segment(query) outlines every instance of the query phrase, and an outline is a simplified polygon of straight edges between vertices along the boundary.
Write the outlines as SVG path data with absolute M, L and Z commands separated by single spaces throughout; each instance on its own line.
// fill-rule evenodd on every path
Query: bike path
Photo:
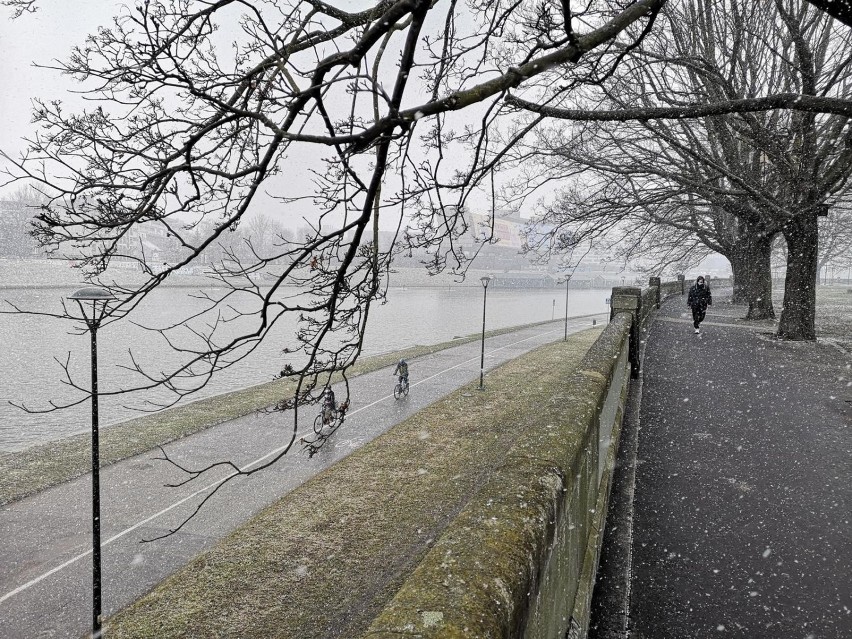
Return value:
M 351 405 L 344 424 L 312 459 L 297 445 L 273 466 L 257 474 L 229 481 L 179 533 L 152 543 L 140 543 L 176 528 L 229 472 L 226 466 L 175 489 L 164 486 L 185 479 L 173 466 L 154 459 L 160 452 L 152 451 L 109 466 L 101 470 L 103 613 L 107 617 L 137 598 L 269 504 L 404 419 L 479 376 L 480 342 L 471 342 L 410 361 L 411 392 L 404 400 L 393 400 L 393 367 L 356 377 L 350 381 Z M 91 482 L 89 474 L 0 509 L 0 637 L 80 637 L 91 624 Z M 170 458 L 192 470 L 227 459 L 244 469 L 263 463 L 286 447 L 293 428 L 292 414 L 260 413 L 227 422 L 166 446 Z M 558 321 L 486 339 L 485 368 L 489 370 L 543 344 L 563 339 L 564 324 Z M 300 412 L 299 434 L 312 433 L 312 422 L 319 409 L 318 405 Z M 591 327 L 590 318 L 569 319 L 569 333 Z M 339 384 L 334 388 L 339 401 L 344 398 L 344 390 Z

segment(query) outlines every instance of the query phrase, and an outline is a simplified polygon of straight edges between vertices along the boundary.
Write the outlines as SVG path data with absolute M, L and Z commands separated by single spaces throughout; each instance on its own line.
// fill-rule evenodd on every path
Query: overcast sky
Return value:
M 10 10 L 0 7 L 0 73 L 3 89 L 0 93 L 0 111 L 3 117 L 3 125 L 0 129 L 0 149 L 15 158 L 27 147 L 22 138 L 32 136 L 35 130 L 31 122 L 32 100 L 37 97 L 47 101 L 59 99 L 70 109 L 78 111 L 83 102 L 73 93 L 81 84 L 55 70 L 38 68 L 34 64 L 49 65 L 68 58 L 74 45 L 83 45 L 88 35 L 97 31 L 98 26 L 111 26 L 113 17 L 122 11 L 122 5 L 129 6 L 134 4 L 113 0 L 44 0 L 35 14 L 26 14 L 15 20 L 10 19 Z M 258 210 L 270 214 L 288 227 L 295 229 L 304 224 L 302 216 L 311 216 L 312 211 L 300 207 L 283 210 L 281 206 L 261 195 L 258 200 Z M 17 183 L 4 188 L 0 186 L 0 198 L 9 196 L 20 187 Z M 309 178 L 295 180 L 306 190 L 311 188 Z
M 123 11 L 122 6 L 134 7 L 134 2 L 111 0 L 41 0 L 38 11 L 34 14 L 26 14 L 15 20 L 11 20 L 11 12 L 5 7 L 0 8 L 0 71 L 3 89 L 0 93 L 0 112 L 3 116 L 3 125 L 0 129 L 0 149 L 16 158 L 26 146 L 21 138 L 32 136 L 35 130 L 30 122 L 33 97 L 48 101 L 56 99 L 62 100 L 68 110 L 79 111 L 83 101 L 72 92 L 80 87 L 79 83 L 55 70 L 38 68 L 34 64 L 49 65 L 68 58 L 74 45 L 84 45 L 87 35 L 96 32 L 99 26 L 111 26 L 113 17 Z M 312 190 L 312 178 L 306 169 L 307 165 L 293 166 L 293 156 L 284 178 L 288 187 L 295 185 L 302 195 Z M 276 202 L 269 201 L 262 203 L 262 209 L 284 217 L 280 221 L 293 228 L 302 225 L 301 216 L 311 216 L 312 212 L 301 207 L 284 211 Z M 325 148 L 307 149 L 301 146 L 298 157 L 303 160 L 315 153 L 316 158 L 329 153 Z M 237 37 L 238 27 L 232 23 L 222 25 L 225 38 Z M 363 0 L 338 0 L 338 5 L 351 10 L 362 4 Z M 381 226 L 391 230 L 396 224 L 391 216 L 382 216 Z M 0 199 L 16 190 L 18 185 L 0 189 Z M 480 202 L 479 206 L 485 210 L 490 209 L 490 202 Z M 229 37 L 228 28 L 236 29 Z M 476 118 L 476 109 L 471 109 L 472 115 Z M 415 92 L 411 99 L 419 99 Z
M 87 35 L 96 32 L 99 26 L 111 26 L 113 17 L 122 11 L 122 5 L 133 7 L 133 3 L 121 2 L 114 0 L 43 0 L 36 14 L 26 14 L 15 20 L 10 19 L 11 13 L 5 6 L 0 9 L 0 73 L 3 89 L 0 93 L 0 111 L 3 117 L 3 125 L 0 129 L 0 149 L 16 158 L 26 146 L 23 137 L 31 136 L 35 130 L 31 123 L 32 101 L 36 96 L 46 101 L 60 99 L 70 109 L 78 111 L 82 101 L 72 92 L 81 86 L 71 78 L 57 71 L 35 67 L 34 63 L 48 65 L 68 58 L 73 47 L 85 43 Z M 294 177 L 292 164 L 287 176 L 288 184 L 296 183 L 306 191 L 312 189 L 308 172 L 303 170 L 301 176 Z M 301 217 L 310 211 L 291 211 L 281 214 L 288 218 L 280 220 L 294 229 L 302 224 Z M 0 198 L 14 192 L 19 186 L 15 185 L 0 190 Z M 342 0 L 338 5 L 351 7 L 357 3 L 350 0 Z M 316 157 L 329 153 L 326 148 L 316 148 Z M 280 205 L 269 204 L 268 209 L 277 213 L 281 211 Z M 299 157 L 310 156 L 309 150 L 302 148 Z M 224 25 L 223 34 L 227 37 L 227 28 L 237 25 Z
M 69 101 L 68 91 L 76 84 L 57 72 L 33 67 L 33 63 L 50 64 L 53 60 L 66 58 L 73 45 L 83 43 L 87 34 L 95 30 L 97 25 L 108 24 L 120 3 L 113 0 L 46 0 L 36 14 L 26 14 L 15 20 L 10 19 L 10 12 L 6 7 L 0 8 L 0 72 L 3 90 L 0 94 L 0 111 L 3 117 L 3 125 L 0 129 L 0 148 L 12 155 L 23 149 L 22 137 L 31 133 L 31 101 L 33 97 Z

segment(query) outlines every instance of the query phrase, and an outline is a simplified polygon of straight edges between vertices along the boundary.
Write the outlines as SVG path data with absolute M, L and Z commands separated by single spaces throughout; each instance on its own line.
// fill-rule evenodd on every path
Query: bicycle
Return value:
M 313 423 L 313 429 L 316 435 L 320 435 L 325 426 L 332 425 L 334 431 L 342 422 L 349 405 L 349 400 L 347 399 L 339 405 L 330 408 L 323 406 L 320 412 L 316 417 Z
M 409 389 L 409 384 L 408 379 L 403 377 L 396 384 L 394 388 L 394 398 L 397 400 L 408 395 Z
M 338 419 L 339 414 L 337 408 L 329 410 L 326 416 L 326 410 L 324 407 L 316 417 L 313 424 L 313 429 L 316 435 L 320 435 L 324 427 L 331 424 L 334 424 Z

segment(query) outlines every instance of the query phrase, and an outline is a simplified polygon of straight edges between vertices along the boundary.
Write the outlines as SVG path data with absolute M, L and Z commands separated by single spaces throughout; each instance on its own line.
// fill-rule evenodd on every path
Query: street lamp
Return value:
M 571 274 L 566 272 L 565 277 L 566 290 L 565 313 L 564 341 L 567 341 L 568 327 L 568 315 L 569 293 L 569 285 Z
M 108 301 L 115 299 L 114 295 L 104 288 L 88 287 L 79 290 L 70 295 L 69 299 L 75 300 L 79 305 L 91 337 L 91 424 L 92 436 L 91 440 L 92 456 L 92 536 L 93 562 L 92 585 L 93 591 L 92 626 L 92 635 L 94 639 L 101 637 L 101 575 L 100 504 L 98 411 L 97 346 L 97 330 L 106 314 Z M 91 301 L 91 319 L 86 311 L 87 306 L 83 303 Z
M 481 357 L 479 390 L 483 390 L 484 374 L 484 351 L 485 329 L 486 311 L 487 291 L 488 285 L 492 279 L 491 276 L 482 276 L 481 281 L 484 289 L 483 306 L 482 339 L 481 337 Z

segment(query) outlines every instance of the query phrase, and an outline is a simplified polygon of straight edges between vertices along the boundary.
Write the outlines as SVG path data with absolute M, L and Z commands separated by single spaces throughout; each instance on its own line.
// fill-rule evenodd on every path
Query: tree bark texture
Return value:
M 781 228 L 788 245 L 787 272 L 785 282 L 785 290 L 783 308 L 777 334 L 778 338 L 790 340 L 815 340 L 815 293 L 818 259 L 818 243 L 817 220 L 816 215 L 801 215 L 790 220 Z
M 748 312 L 745 319 L 752 320 L 775 319 L 775 314 L 772 299 L 771 259 L 772 235 L 749 229 L 739 237 L 728 257 L 731 263 L 734 281 L 733 303 L 738 304 L 748 304 Z

